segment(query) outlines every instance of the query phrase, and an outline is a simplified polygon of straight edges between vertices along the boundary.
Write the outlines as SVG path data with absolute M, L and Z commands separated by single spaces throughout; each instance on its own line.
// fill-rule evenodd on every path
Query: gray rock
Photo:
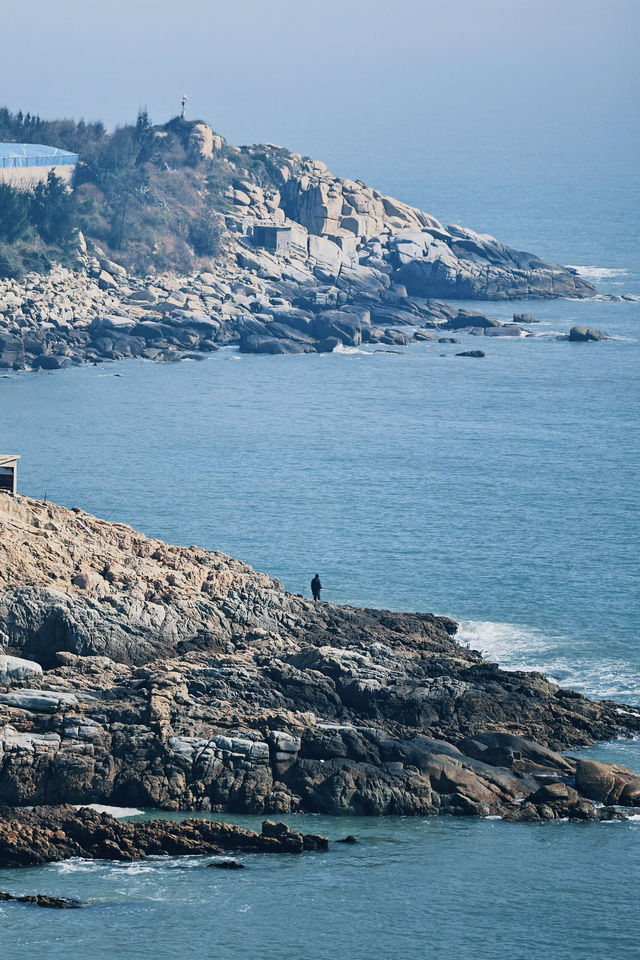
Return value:
M 29 660 L 0 654 L 0 684 L 9 684 L 16 681 L 35 678 L 42 675 L 42 667 L 36 662 Z
M 98 277 L 98 284 L 101 290 L 118 290 L 119 288 L 117 282 L 111 274 L 104 270 L 102 270 Z
M 444 325 L 447 329 L 458 330 L 468 328 L 476 328 L 485 330 L 489 328 L 496 329 L 502 327 L 502 322 L 494 318 L 490 318 L 464 309 L 460 309 L 456 317 L 450 320 Z
M 0 704 L 5 704 L 29 711 L 52 713 L 56 712 L 65 706 L 74 705 L 78 702 L 76 696 L 70 692 L 32 689 L 22 689 L 8 693 L 0 693 Z
M 419 329 L 414 332 L 413 339 L 416 341 L 439 341 L 441 340 L 436 333 L 422 329 Z
M 571 328 L 569 335 L 569 340 L 573 342 L 605 341 L 611 339 L 611 338 L 602 331 L 596 328 L 581 326 L 575 326 Z
M 34 359 L 33 364 L 34 369 L 51 370 L 56 370 L 61 369 L 67 366 L 71 363 L 70 357 L 51 354 L 41 354 Z
M 269 354 L 275 355 L 280 354 L 297 354 L 305 352 L 305 347 L 299 342 L 287 339 L 280 339 L 268 336 L 250 335 L 242 338 L 240 342 L 240 351 L 246 353 Z

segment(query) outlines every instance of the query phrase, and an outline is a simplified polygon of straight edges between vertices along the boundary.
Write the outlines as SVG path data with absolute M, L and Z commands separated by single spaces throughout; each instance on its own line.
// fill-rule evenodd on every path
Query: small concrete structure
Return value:
M 0 455 L 0 492 L 16 494 L 17 490 L 17 461 L 21 458 L 17 455 Z
M 307 248 L 307 231 L 297 223 L 287 223 L 283 225 L 267 222 L 258 222 L 253 224 L 252 236 L 254 244 L 275 253 L 287 253 L 293 248 L 298 248 L 305 253 Z

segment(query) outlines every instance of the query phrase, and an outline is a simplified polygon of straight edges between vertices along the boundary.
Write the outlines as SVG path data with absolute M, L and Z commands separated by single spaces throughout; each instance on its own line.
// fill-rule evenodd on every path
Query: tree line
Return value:
M 25 191 L 19 190 L 6 183 L 0 183 L 0 241 L 11 244 L 22 240 L 35 234 L 48 244 L 65 244 L 72 240 L 77 230 L 76 219 L 75 199 L 63 180 L 50 171 L 46 182 L 38 182 L 33 191 Z
M 36 114 L 9 111 L 0 107 L 0 141 L 20 143 L 41 143 L 79 154 L 72 193 L 53 175 L 30 194 L 0 185 L 0 275 L 18 276 L 27 269 L 41 269 L 33 255 L 71 263 L 74 237 L 80 230 L 91 245 L 99 245 L 108 255 L 135 271 L 146 273 L 152 268 L 188 271 L 196 259 L 217 255 L 221 232 L 220 210 L 224 210 L 224 193 L 234 175 L 223 150 L 216 158 L 201 159 L 189 147 L 189 137 L 194 123 L 178 117 L 161 126 L 153 125 L 145 109 L 139 112 L 136 121 L 106 133 L 103 123 L 67 120 L 45 120 Z

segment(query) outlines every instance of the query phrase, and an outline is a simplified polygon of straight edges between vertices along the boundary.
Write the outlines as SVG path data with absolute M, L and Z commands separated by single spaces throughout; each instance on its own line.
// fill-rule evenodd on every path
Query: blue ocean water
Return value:
M 51 373 L 10 375 L 0 379 L 0 449 L 21 454 L 21 491 L 127 522 L 163 539 L 221 549 L 281 578 L 289 590 L 306 593 L 312 573 L 320 570 L 327 600 L 447 613 L 461 621 L 461 638 L 508 667 L 532 667 L 594 696 L 640 703 L 637 483 L 640 411 L 640 303 L 593 301 L 473 305 L 501 318 L 522 310 L 541 320 L 528 340 L 463 338 L 465 348 L 486 348 L 486 360 L 454 358 L 454 348 L 424 343 L 394 353 L 375 348 L 319 356 L 249 357 L 228 348 L 202 361 L 165 365 L 137 362 Z M 640 927 L 636 905 L 638 824 L 514 826 L 497 821 L 307 820 L 334 838 L 356 831 L 362 844 L 298 858 L 256 858 L 236 877 L 200 869 L 200 861 L 167 861 L 130 866 L 75 863 L 0 875 L 2 889 L 64 893 L 90 900 L 93 910 L 57 915 L 9 904 L 0 908 L 6 957 L 21 960 L 39 949 L 55 960 L 68 956 L 71 942 L 83 958 L 132 957 L 283 958 L 450 957 L 529 960 L 547 952 L 558 958 L 636 957 Z M 363 163 L 360 175 L 410 201 L 553 259 L 582 266 L 605 292 L 640 295 L 640 268 L 636 258 L 638 180 L 633 162 L 610 171 L 607 157 L 588 157 L 570 180 L 562 161 L 543 170 L 531 158 L 485 167 L 453 160 L 449 172 L 414 163 L 398 169 L 382 155 Z M 575 323 L 596 325 L 615 337 L 610 343 L 575 345 L 555 339 Z M 595 748 L 591 754 L 640 768 L 640 743 L 621 741 Z M 354 174 L 346 151 L 339 172 Z

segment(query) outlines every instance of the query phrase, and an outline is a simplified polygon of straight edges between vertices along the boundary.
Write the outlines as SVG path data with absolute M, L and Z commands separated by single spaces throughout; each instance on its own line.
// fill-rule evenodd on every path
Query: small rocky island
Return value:
M 546 262 L 532 254 L 511 249 L 490 236 L 456 225 L 443 226 L 436 218 L 359 182 L 332 175 L 324 164 L 269 144 L 235 148 L 202 122 L 190 123 L 177 119 L 161 127 L 125 128 L 95 141 L 92 154 L 79 160 L 74 191 L 77 221 L 87 235 L 75 233 L 73 258 L 67 245 L 51 272 L 6 272 L 0 282 L 0 370 L 55 369 L 85 362 L 101 362 L 132 357 L 163 361 L 202 356 L 228 344 L 245 352 L 270 354 L 323 352 L 363 343 L 403 346 L 413 341 L 455 341 L 460 329 L 482 337 L 527 335 L 532 316 L 516 314 L 510 323 L 452 306 L 450 301 L 475 299 L 501 301 L 529 298 L 593 298 L 598 292 L 573 269 Z M 132 182 L 130 194 L 114 193 L 109 164 L 120 163 L 125 151 L 115 152 L 128 131 L 133 165 L 117 182 Z M 40 135 L 56 139 L 56 125 L 43 123 Z M 29 256 L 45 256 L 36 248 Z
M 0 692 L 0 865 L 18 861 L 38 836 L 38 855 L 50 845 L 50 859 L 91 847 L 91 830 L 118 851 L 153 852 L 155 839 L 141 829 L 119 830 L 87 811 L 81 815 L 41 805 L 97 803 L 155 808 L 276 814 L 303 811 L 337 814 L 496 815 L 512 820 L 540 821 L 563 817 L 597 820 L 625 817 L 624 808 L 640 806 L 640 777 L 622 767 L 569 756 L 557 751 L 640 731 L 640 709 L 589 699 L 536 673 L 506 671 L 456 642 L 456 623 L 444 617 L 316 603 L 286 592 L 280 582 L 218 552 L 164 544 L 124 525 L 27 497 L 0 497 Z M 227 849 L 210 827 L 202 829 L 203 843 Z M 169 833 L 168 847 L 194 840 Z M 38 805 L 32 813 L 6 808 Z

